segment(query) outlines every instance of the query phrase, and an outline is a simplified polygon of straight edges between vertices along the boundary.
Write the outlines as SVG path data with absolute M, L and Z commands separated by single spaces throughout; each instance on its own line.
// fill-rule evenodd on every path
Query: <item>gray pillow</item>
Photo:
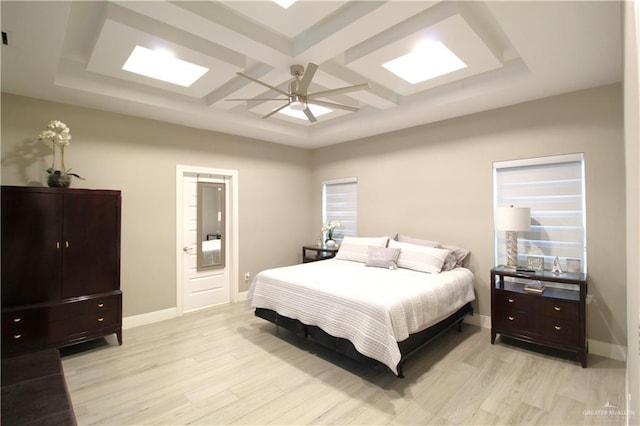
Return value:
M 367 259 L 366 266 L 386 268 L 395 270 L 398 266 L 397 265 L 397 261 L 400 254 L 400 248 L 389 248 L 381 247 L 369 246 L 367 252 Z

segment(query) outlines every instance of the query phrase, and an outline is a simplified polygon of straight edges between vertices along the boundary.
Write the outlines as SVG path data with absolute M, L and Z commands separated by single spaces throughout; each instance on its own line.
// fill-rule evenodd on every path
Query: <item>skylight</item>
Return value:
M 412 84 L 416 84 L 466 67 L 468 66 L 441 42 L 424 42 L 418 45 L 412 52 L 385 63 L 383 67 Z
M 209 69 L 174 57 L 171 53 L 165 51 L 155 50 L 151 50 L 137 45 L 122 68 L 124 70 L 185 87 L 189 87 L 196 81 L 206 73 Z
M 296 118 L 301 119 L 306 121 L 307 117 L 303 111 L 292 110 L 289 106 L 279 111 L 279 113 L 287 115 Z M 333 111 L 331 109 L 316 105 L 310 105 L 309 103 L 308 107 L 316 118 L 329 113 Z
M 296 2 L 296 0 L 273 0 L 273 2 L 286 9 Z

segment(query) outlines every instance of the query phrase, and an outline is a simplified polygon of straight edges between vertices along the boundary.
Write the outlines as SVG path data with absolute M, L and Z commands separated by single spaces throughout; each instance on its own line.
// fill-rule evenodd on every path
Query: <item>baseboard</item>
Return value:
M 166 309 L 133 316 L 123 318 L 123 329 L 128 329 L 136 327 L 150 324 L 170 319 L 177 318 L 177 307 Z
M 600 356 L 620 361 L 626 361 L 626 356 L 627 350 L 626 346 L 603 342 L 592 339 L 587 339 L 589 353 Z M 491 316 L 475 314 L 472 316 L 466 316 L 463 322 L 473 325 L 489 329 L 491 328 Z

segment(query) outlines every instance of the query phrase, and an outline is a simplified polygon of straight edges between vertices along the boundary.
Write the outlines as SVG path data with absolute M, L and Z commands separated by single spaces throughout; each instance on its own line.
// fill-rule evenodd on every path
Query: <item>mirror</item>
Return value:
M 197 271 L 201 270 L 221 268 L 225 266 L 225 183 L 197 182 L 197 204 L 198 208 L 197 221 L 197 234 L 198 238 L 197 251 Z

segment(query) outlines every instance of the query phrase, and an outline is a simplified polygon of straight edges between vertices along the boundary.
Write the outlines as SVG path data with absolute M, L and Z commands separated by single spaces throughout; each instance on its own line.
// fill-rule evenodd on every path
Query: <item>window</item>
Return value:
M 526 265 L 527 256 L 544 256 L 545 269 L 550 270 L 555 256 L 559 258 L 562 269 L 566 270 L 567 260 L 579 259 L 581 272 L 587 271 L 584 165 L 583 154 L 571 154 L 557 156 L 499 162 L 494 163 L 494 208 L 512 205 L 531 208 L 531 231 L 518 233 L 518 265 Z M 496 264 L 506 264 L 506 232 L 496 232 L 495 256 Z
M 323 201 L 322 205 L 323 211 L 323 224 L 333 220 L 340 220 L 341 226 L 334 231 L 334 240 L 340 243 L 345 236 L 357 236 L 357 177 L 348 178 L 323 181 Z

